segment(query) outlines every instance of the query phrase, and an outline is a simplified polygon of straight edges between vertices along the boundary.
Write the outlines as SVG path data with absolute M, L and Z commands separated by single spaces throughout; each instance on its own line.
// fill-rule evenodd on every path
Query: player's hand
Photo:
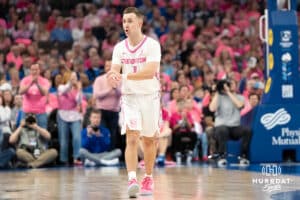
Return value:
M 110 86 L 114 88 L 117 88 L 120 82 L 120 73 L 113 71 L 109 71 L 107 74 L 107 79 Z

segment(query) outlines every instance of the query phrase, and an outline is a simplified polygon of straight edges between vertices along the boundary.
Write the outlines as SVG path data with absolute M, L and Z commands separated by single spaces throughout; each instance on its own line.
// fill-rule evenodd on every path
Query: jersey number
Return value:
M 133 73 L 136 73 L 137 71 L 137 66 L 133 66 Z

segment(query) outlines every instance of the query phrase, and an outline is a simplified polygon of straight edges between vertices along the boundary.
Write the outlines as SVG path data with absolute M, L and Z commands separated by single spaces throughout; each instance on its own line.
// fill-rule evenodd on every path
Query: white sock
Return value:
M 128 180 L 136 179 L 136 172 L 135 171 L 132 171 L 128 172 Z
M 153 177 L 151 173 L 150 175 L 145 174 L 145 177 L 149 177 L 152 178 Z

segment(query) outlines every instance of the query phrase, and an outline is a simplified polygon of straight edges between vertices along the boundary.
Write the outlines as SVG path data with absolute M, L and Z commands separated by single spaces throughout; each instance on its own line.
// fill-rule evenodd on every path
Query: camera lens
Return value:
M 93 126 L 92 128 L 94 132 L 97 132 L 99 129 L 99 127 L 97 126 Z
M 29 124 L 32 124 L 36 122 L 36 120 L 34 116 L 30 115 L 26 117 L 25 122 Z

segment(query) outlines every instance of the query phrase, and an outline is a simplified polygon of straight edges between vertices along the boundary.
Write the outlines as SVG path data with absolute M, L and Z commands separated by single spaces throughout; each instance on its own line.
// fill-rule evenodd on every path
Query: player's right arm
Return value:
M 121 59 L 121 54 L 120 43 L 118 43 L 115 47 L 113 51 L 112 60 L 112 64 L 111 68 L 108 73 L 107 71 L 107 76 L 108 84 L 112 86 L 114 88 L 116 88 L 119 83 L 119 79 L 118 81 L 117 77 L 120 76 L 121 66 L 122 68 Z
M 108 84 L 114 88 L 116 88 L 118 86 L 119 82 L 120 81 L 116 78 L 119 76 L 120 76 L 120 74 L 121 66 L 119 65 L 112 65 L 111 69 L 109 69 L 111 70 L 107 72 L 107 78 Z

